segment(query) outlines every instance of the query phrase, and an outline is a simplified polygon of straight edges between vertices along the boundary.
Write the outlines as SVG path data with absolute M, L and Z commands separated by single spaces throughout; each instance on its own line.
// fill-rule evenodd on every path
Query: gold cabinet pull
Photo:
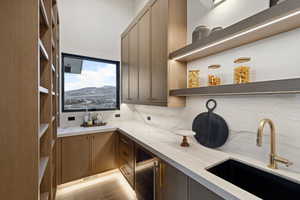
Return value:
M 159 172 L 160 180 L 160 188 L 164 187 L 163 186 L 164 171 L 164 164 L 162 163 L 160 163 L 160 174 Z

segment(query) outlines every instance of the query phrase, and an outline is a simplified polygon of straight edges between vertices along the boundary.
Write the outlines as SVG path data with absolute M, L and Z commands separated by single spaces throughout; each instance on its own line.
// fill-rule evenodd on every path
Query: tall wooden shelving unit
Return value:
M 40 58 L 39 74 L 40 82 L 39 81 L 40 88 L 43 88 L 45 92 L 40 92 L 40 127 L 43 127 L 42 131 L 39 138 L 39 155 L 40 171 L 39 175 L 40 197 L 41 200 L 48 199 L 55 200 L 56 188 L 57 184 L 56 177 L 56 148 L 57 130 L 59 114 L 58 110 L 59 94 L 58 88 L 59 80 L 59 74 L 58 76 L 59 69 L 59 18 L 57 6 L 57 2 L 54 0 L 39 0 L 40 10 L 40 26 L 39 30 Z
M 0 175 L 2 183 L 0 189 L 0 193 L 1 199 L 17 200 L 21 199 L 40 200 L 54 200 L 57 186 L 55 172 L 56 153 L 55 146 L 57 135 L 59 90 L 58 92 L 59 53 L 59 29 L 57 3 L 55 0 L 28 0 L 24 1 L 14 0 L 2 0 L 0 8 L 0 21 L 1 27 L 0 40 L 1 44 L 0 51 L 0 64 L 2 72 L 0 74 L 0 82 L 2 94 L 0 105 L 1 120 L 0 133 Z

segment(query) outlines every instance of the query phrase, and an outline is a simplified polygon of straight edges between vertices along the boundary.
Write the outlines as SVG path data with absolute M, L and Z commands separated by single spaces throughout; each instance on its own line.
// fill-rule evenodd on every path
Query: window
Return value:
M 115 110 L 120 108 L 119 99 L 119 62 L 80 56 L 62 53 L 62 111 L 65 112 L 91 111 L 110 110 Z

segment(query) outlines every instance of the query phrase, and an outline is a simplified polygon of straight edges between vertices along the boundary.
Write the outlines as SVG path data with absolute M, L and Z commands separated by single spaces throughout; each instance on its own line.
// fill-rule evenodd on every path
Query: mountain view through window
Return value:
M 64 72 L 64 100 L 63 105 L 64 111 L 96 110 L 107 110 L 114 109 L 118 108 L 117 72 L 118 68 L 118 63 L 97 61 L 99 60 L 82 59 L 64 56 L 63 60 Z

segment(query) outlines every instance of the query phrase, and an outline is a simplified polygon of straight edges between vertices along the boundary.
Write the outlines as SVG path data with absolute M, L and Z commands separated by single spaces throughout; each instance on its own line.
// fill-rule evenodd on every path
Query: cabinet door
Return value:
M 130 30 L 129 35 L 129 99 L 134 102 L 138 101 L 138 26 L 136 25 Z
M 153 96 L 151 97 L 153 102 L 167 102 L 167 80 L 168 58 L 167 48 L 168 40 L 167 36 L 168 32 L 168 0 L 157 0 L 153 5 L 151 9 L 151 66 L 152 72 L 151 79 L 152 87 L 151 91 Z
M 121 172 L 127 180 L 132 187 L 133 188 L 135 187 L 134 174 L 135 169 L 134 160 L 134 142 L 125 136 L 121 134 L 119 136 L 119 154 L 118 152 L 119 160 L 119 168 Z
M 190 178 L 189 179 L 189 200 L 222 200 L 224 199 L 220 197 L 211 191 L 194 180 Z
M 167 164 L 162 162 L 160 167 L 162 168 L 160 176 L 161 176 L 161 184 L 160 188 L 161 200 L 188 200 L 188 177 L 184 174 L 175 168 Z
M 151 77 L 150 56 L 150 11 L 147 11 L 143 17 L 140 20 L 138 24 L 139 32 L 138 30 L 139 38 L 139 43 L 138 41 L 139 47 L 139 101 L 142 102 L 150 102 L 151 100 L 151 90 Z
M 117 168 L 116 159 L 115 154 L 116 156 L 116 138 L 114 132 L 109 132 L 111 133 L 99 133 L 92 136 L 92 153 L 93 169 L 93 173 L 95 174 L 107 171 L 113 169 Z
M 130 101 L 129 100 L 129 38 L 128 33 L 126 36 L 122 38 L 122 52 L 121 59 L 122 83 L 122 102 Z
M 90 137 L 88 136 L 75 136 L 73 137 L 67 137 L 62 139 L 61 149 L 62 157 L 62 183 L 64 183 L 85 177 L 90 175 L 91 171 L 91 151 L 90 153 L 91 146 Z

